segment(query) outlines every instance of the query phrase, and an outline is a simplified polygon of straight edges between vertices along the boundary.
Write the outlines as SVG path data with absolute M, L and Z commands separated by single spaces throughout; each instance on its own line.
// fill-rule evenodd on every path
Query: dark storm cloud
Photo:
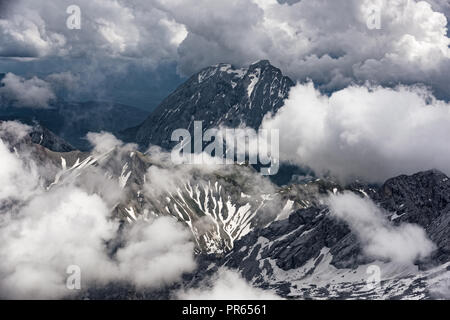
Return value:
M 448 3 L 443 0 L 418 1 L 410 0 L 314 0 L 280 3 L 275 0 L 183 0 L 121 1 L 113 0 L 95 1 L 78 1 L 82 16 L 81 30 L 69 30 L 64 23 L 68 15 L 64 12 L 71 1 L 17 0 L 10 9 L 7 18 L 0 19 L 0 55 L 19 57 L 81 59 L 80 73 L 89 73 L 92 69 L 101 70 L 104 78 L 109 78 L 111 73 L 123 74 L 133 83 L 130 69 L 155 70 L 156 66 L 175 64 L 183 75 L 189 75 L 206 66 L 222 62 L 245 65 L 260 59 L 268 59 L 290 76 L 301 81 L 310 79 L 325 92 L 339 90 L 353 83 L 371 82 L 384 85 L 424 83 L 433 87 L 439 97 L 448 99 L 450 66 L 449 40 L 447 30 Z M 374 8 L 379 9 L 381 25 L 379 30 L 367 28 Z M 107 95 L 115 91 L 108 88 Z M 100 75 L 93 73 L 93 79 Z

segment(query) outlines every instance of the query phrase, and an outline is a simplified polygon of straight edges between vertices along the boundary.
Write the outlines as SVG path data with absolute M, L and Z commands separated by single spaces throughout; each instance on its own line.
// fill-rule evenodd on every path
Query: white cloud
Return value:
M 103 56 L 138 58 L 152 64 L 159 62 L 163 59 L 176 57 L 176 49 L 178 44 L 174 39 L 180 40 L 179 36 L 181 27 L 174 20 L 167 24 L 160 21 L 169 21 L 166 14 L 151 2 L 132 1 L 128 2 L 113 0 L 94 1 L 84 0 L 79 1 L 75 4 L 81 8 L 81 30 L 71 30 L 66 27 L 66 19 L 70 17 L 65 10 L 74 3 L 69 0 L 53 2 L 43 1 L 19 0 L 9 5 L 7 13 L 0 21 L 0 44 L 0 55 L 10 57 L 45 57 L 60 56 L 64 57 Z
M 450 271 L 447 270 L 439 273 L 438 274 L 437 272 L 435 277 L 431 277 L 427 280 L 431 297 L 434 299 L 446 299 L 446 300 L 450 299 Z
M 94 148 L 93 151 L 94 153 L 99 154 L 105 153 L 117 147 L 123 146 L 123 142 L 118 139 L 112 134 L 111 133 L 102 131 L 98 133 L 90 132 L 86 135 L 87 139 Z
M 448 5 L 442 0 L 425 1 L 405 0 L 353 0 L 317 1 L 305 0 L 290 4 L 281 4 L 274 0 L 241 0 L 237 1 L 205 0 L 156 0 L 148 1 L 136 0 L 124 2 L 115 0 L 93 1 L 78 1 L 82 14 L 82 30 L 68 30 L 65 25 L 65 9 L 72 3 L 68 0 L 54 2 L 30 0 L 20 0 L 11 5 L 5 18 L 0 20 L 1 40 L 0 54 L 4 56 L 51 57 L 114 57 L 123 64 L 125 59 L 132 59 L 142 64 L 154 66 L 165 61 L 177 61 L 180 70 L 188 75 L 204 67 L 223 61 L 243 66 L 259 59 L 268 59 L 286 73 L 299 80 L 311 79 L 325 90 L 335 90 L 345 87 L 353 82 L 370 81 L 385 85 L 401 82 L 409 84 L 421 81 L 434 87 L 439 94 L 448 96 L 448 75 L 450 71 L 450 40 L 447 35 L 447 21 Z M 381 16 L 381 30 L 369 30 L 366 24 L 372 5 L 379 5 Z
M 423 1 L 393 0 L 374 0 L 300 1 L 292 5 L 280 4 L 274 0 L 262 1 L 161 1 L 162 6 L 180 23 L 185 25 L 188 32 L 186 39 L 181 43 L 179 50 L 180 69 L 188 74 L 202 67 L 219 62 L 228 62 L 239 65 L 244 65 L 261 58 L 268 59 L 286 73 L 300 80 L 311 79 L 325 90 L 335 90 L 346 86 L 355 81 L 363 81 L 368 80 L 387 85 L 399 82 L 424 82 L 437 86 L 441 93 L 445 92 L 449 85 L 443 83 L 448 76 L 450 52 L 446 27 L 447 23 L 445 15 L 434 11 L 429 4 Z M 380 30 L 369 30 L 367 23 L 371 7 L 378 3 L 380 8 L 382 25 Z
M 165 193 L 169 193 L 176 192 L 180 185 L 186 184 L 189 180 L 189 176 L 187 170 L 172 168 L 160 168 L 156 166 L 151 166 L 146 173 L 146 182 L 144 185 L 144 189 L 145 193 L 152 197 L 157 197 Z
M 0 92 L 0 102 L 7 105 L 12 105 L 18 107 L 41 108 L 48 108 L 50 102 L 56 98 L 56 97 L 49 83 L 37 77 L 33 77 L 29 79 L 24 78 L 8 72 L 1 81 Z
M 65 271 L 69 265 L 77 265 L 81 268 L 83 285 L 95 280 L 106 279 L 114 272 L 114 265 L 107 256 L 104 241 L 111 240 L 118 228 L 118 224 L 107 219 L 110 213 L 109 209 L 97 195 L 89 195 L 77 188 L 63 188 L 40 194 L 36 196 L 16 214 L 9 216 L 9 221 L 1 227 L 0 264 L 0 286 L 2 294 L 14 298 L 26 297 L 31 298 L 56 298 L 74 293 L 66 289 L 65 284 L 67 275 Z
M 437 100 L 424 89 L 413 87 L 399 87 L 395 89 L 367 86 L 352 86 L 334 93 L 328 97 L 315 90 L 312 83 L 298 85 L 291 90 L 289 98 L 273 118 L 269 117 L 263 121 L 262 127 L 266 129 L 276 128 L 280 129 L 280 148 L 281 160 L 289 160 L 301 165 L 309 166 L 319 175 L 330 174 L 345 182 L 358 178 L 371 182 L 382 182 L 386 179 L 401 174 L 409 174 L 434 168 L 450 175 L 450 150 L 447 145 L 450 138 L 450 104 Z
M 450 13 L 450 3 L 446 0 L 427 0 L 427 2 L 431 4 L 434 10 L 441 12 L 445 14 L 447 18 L 447 22 L 449 23 Z
M 225 173 L 231 167 L 225 166 L 218 165 L 216 159 L 205 153 L 198 154 L 190 153 L 182 154 L 180 158 L 184 161 L 182 165 L 176 164 L 172 162 L 172 157 L 171 153 L 162 151 L 160 147 L 155 146 L 151 146 L 146 153 L 152 160 L 159 164 L 158 166 L 150 166 L 147 171 L 145 177 L 144 192 L 152 198 L 157 197 L 164 193 L 175 193 L 179 188 L 193 179 L 195 180 L 196 173 L 208 174 L 218 170 L 224 170 Z
M 10 151 L 10 145 L 4 142 L 4 139 L 9 139 L 14 142 L 26 136 L 31 128 L 16 122 L 7 121 L 9 122 L 0 122 L 0 180 L 2 183 L 0 190 L 0 208 L 9 205 L 8 203 L 16 198 L 26 199 L 33 190 L 39 186 L 39 182 L 37 170 L 33 164 L 28 165 L 22 162 L 20 158 L 17 154 Z M 23 173 L 27 171 L 27 175 Z
M 204 284 L 198 288 L 193 288 L 186 290 L 180 290 L 177 294 L 177 299 L 188 300 L 278 300 L 282 298 L 271 292 L 254 287 L 245 280 L 241 276 L 238 272 L 225 268 L 221 268 Z
M 13 57 L 39 57 L 47 55 L 63 54 L 66 53 L 65 47 L 66 41 L 64 35 L 47 28 L 47 22 L 40 16 L 38 12 L 21 6 L 21 10 L 10 14 L 8 12 L 8 18 L 0 18 L 0 56 Z
M 126 238 L 127 244 L 117 252 L 117 257 L 119 264 L 120 272 L 127 278 L 131 279 L 137 286 L 146 287 L 144 286 L 158 287 L 181 279 L 182 273 L 193 271 L 196 266 L 193 255 L 194 249 L 194 244 L 192 241 L 190 232 L 182 225 L 169 217 L 162 217 L 149 224 L 141 221 L 134 224 L 128 232 Z
M 82 290 L 94 285 L 101 285 L 111 281 L 128 281 L 137 287 L 156 288 L 180 280 L 182 274 L 194 270 L 196 266 L 193 256 L 193 245 L 188 231 L 180 224 L 167 217 L 159 218 L 151 222 L 141 221 L 131 226 L 123 236 L 124 244 L 113 257 L 109 256 L 106 241 L 117 239 L 119 223 L 110 216 L 111 210 L 97 194 L 87 194 L 82 188 L 66 187 L 38 195 L 15 215 L 4 216 L 2 220 L 0 254 L 0 290 L 2 298 L 59 298 L 79 293 L 66 289 L 66 268 L 70 265 L 78 265 L 81 269 L 81 282 Z
M 430 255 L 432 251 L 436 248 L 432 241 L 428 238 L 424 229 L 418 225 L 407 223 L 403 223 L 398 226 L 393 226 L 387 219 L 387 213 L 378 207 L 369 198 L 362 198 L 350 192 L 346 192 L 338 195 L 330 195 L 327 200 L 331 213 L 340 219 L 344 220 L 356 234 L 360 240 L 365 254 L 374 258 L 387 259 L 396 263 L 411 264 Z
M 126 281 L 138 287 L 155 288 L 178 281 L 183 273 L 192 271 L 195 267 L 193 252 L 194 245 L 186 228 L 172 219 L 163 217 L 148 221 L 140 221 L 119 231 L 119 221 L 112 217 L 113 210 L 122 197 L 118 183 L 107 178 L 106 172 L 97 166 L 79 176 L 74 180 L 67 179 L 47 189 L 41 182 L 37 167 L 27 150 L 23 152 L 15 152 L 8 142 L 25 136 L 29 128 L 13 122 L 2 122 L 0 128 L 0 178 L 5 185 L 0 190 L 0 298 L 60 298 L 79 293 L 66 289 L 67 269 L 68 265 L 78 265 L 81 269 L 81 284 L 83 289 L 113 281 Z M 112 254 L 108 243 L 119 240 L 123 241 L 116 254 Z M 105 134 L 97 135 L 95 140 L 98 144 L 104 141 Z M 16 133 L 16 139 L 10 139 Z M 120 142 L 121 148 L 127 148 Z
M 36 187 L 37 183 L 36 177 L 36 173 L 33 169 L 29 175 L 24 176 L 22 173 L 24 169 L 23 164 L 18 160 L 16 155 L 9 152 L 8 148 L 0 139 L 0 168 L 1 166 L 0 177 L 3 185 L 0 191 L 0 204 L 2 204 L 2 200 L 16 195 L 27 191 Z
M 28 134 L 31 132 L 31 127 L 29 126 L 16 121 L 1 121 L 0 124 L 0 138 L 7 140 L 10 144 L 16 144 Z

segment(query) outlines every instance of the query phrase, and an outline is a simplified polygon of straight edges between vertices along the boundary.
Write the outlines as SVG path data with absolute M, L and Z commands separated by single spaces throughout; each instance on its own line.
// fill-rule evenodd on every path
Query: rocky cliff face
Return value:
M 409 176 L 404 175 L 390 179 L 383 184 L 379 191 L 374 197 L 383 207 L 395 214 L 390 218 L 397 223 L 406 222 L 414 223 L 423 227 L 429 235 L 432 241 L 436 243 L 438 247 L 435 257 L 440 262 L 450 261 L 450 181 L 448 177 L 440 171 L 434 170 L 429 171 L 422 172 Z
M 276 112 L 283 104 L 284 99 L 288 96 L 289 90 L 294 84 L 289 78 L 284 76 L 279 69 L 273 66 L 266 60 L 262 60 L 243 69 L 237 69 L 228 64 L 220 64 L 206 68 L 194 75 L 164 100 L 158 107 L 140 126 L 124 131 L 127 140 L 138 142 L 143 147 L 153 144 L 168 148 L 172 146 L 170 139 L 173 131 L 179 128 L 191 130 L 195 121 L 203 121 L 203 130 L 220 126 L 235 127 L 245 125 L 257 129 L 261 123 L 264 116 L 269 112 Z
M 52 151 L 59 152 L 68 152 L 77 150 L 73 146 L 46 128 L 40 125 L 35 125 L 30 133 L 31 138 L 33 143 L 40 145 Z

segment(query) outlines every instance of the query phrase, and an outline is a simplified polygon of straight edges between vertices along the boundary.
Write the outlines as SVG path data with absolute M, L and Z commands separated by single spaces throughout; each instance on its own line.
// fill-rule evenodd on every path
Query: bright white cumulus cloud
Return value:
M 93 280 L 107 279 L 114 274 L 114 266 L 108 258 L 106 253 L 104 241 L 111 240 L 117 230 L 117 224 L 108 220 L 109 210 L 99 196 L 89 195 L 77 188 L 65 188 L 37 195 L 17 213 L 4 216 L 2 220 L 0 254 L 1 258 L 0 267 L 0 292 L 7 297 L 18 298 L 53 298 L 62 297 L 73 293 L 64 286 L 67 278 L 66 268 L 71 265 L 76 265 L 81 268 L 83 285 Z
M 393 89 L 376 86 L 352 86 L 333 93 L 329 96 L 323 95 L 310 83 L 295 85 L 284 105 L 273 117 L 268 116 L 263 120 L 262 129 L 280 129 L 280 156 L 282 161 L 290 161 L 303 166 L 308 166 L 320 175 L 331 175 L 343 182 L 348 182 L 358 178 L 371 182 L 382 182 L 388 178 L 402 174 L 412 174 L 423 170 L 438 169 L 450 175 L 450 125 L 450 104 L 436 99 L 424 88 L 403 86 Z

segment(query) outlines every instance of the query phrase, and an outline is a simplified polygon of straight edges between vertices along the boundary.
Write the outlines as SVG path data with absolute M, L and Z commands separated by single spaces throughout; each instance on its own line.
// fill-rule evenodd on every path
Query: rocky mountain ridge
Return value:
M 174 145 L 170 141 L 172 132 L 179 128 L 193 130 L 193 121 L 203 121 L 203 130 L 224 126 L 235 128 L 243 125 L 257 129 L 261 123 L 264 116 L 270 112 L 274 113 L 282 106 L 284 101 L 288 96 L 289 90 L 294 84 L 292 80 L 282 74 L 280 70 L 272 65 L 266 60 L 262 60 L 250 65 L 248 68 L 236 68 L 229 64 L 220 64 L 206 68 L 191 77 L 164 100 L 150 115 L 143 123 L 138 126 L 124 131 L 123 136 L 126 140 L 136 142 L 145 148 L 150 144 L 157 145 L 167 149 Z

